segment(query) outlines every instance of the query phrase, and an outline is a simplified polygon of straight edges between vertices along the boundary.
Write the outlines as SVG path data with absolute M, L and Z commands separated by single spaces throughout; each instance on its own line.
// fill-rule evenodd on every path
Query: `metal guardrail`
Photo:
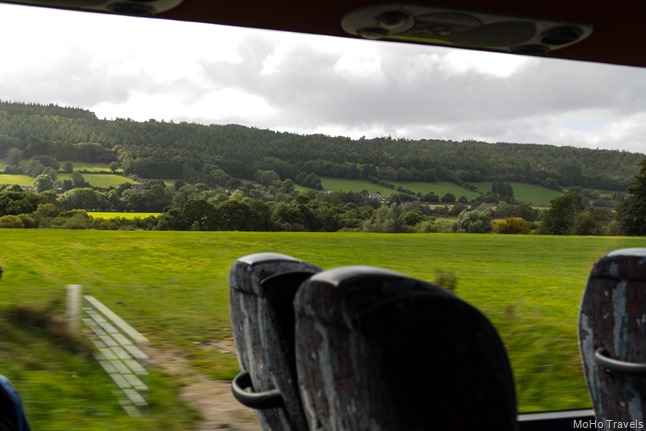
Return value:
M 110 376 L 118 389 L 117 392 L 120 396 L 120 403 L 130 416 L 141 416 L 148 405 L 148 387 L 147 380 L 148 356 L 137 346 L 142 345 L 148 345 L 148 340 L 107 307 L 91 295 L 84 295 L 83 320 L 87 328 L 86 334 L 97 349 L 95 357 L 103 368 Z

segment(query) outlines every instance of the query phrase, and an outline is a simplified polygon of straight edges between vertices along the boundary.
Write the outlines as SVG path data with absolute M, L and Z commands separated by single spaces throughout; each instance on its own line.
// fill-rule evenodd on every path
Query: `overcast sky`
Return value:
M 550 144 L 646 152 L 646 70 L 632 68 L 431 47 L 296 34 L 147 19 L 109 16 L 0 4 L 0 100 L 59 104 L 87 108 L 102 118 L 154 119 L 222 124 L 234 123 L 275 130 L 359 137 L 389 136 L 415 139 L 419 138 Z

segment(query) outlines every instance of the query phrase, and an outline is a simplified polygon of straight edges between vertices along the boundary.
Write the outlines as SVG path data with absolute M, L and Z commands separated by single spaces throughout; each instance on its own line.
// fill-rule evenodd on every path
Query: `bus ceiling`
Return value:
M 643 20 L 646 15 L 646 3 L 634 2 L 618 4 L 605 1 L 585 3 L 546 0 L 539 2 L 522 2 L 507 0 L 483 3 L 477 0 L 425 0 L 402 3 L 359 0 L 327 0 L 316 3 L 291 0 L 206 1 L 202 0 L 2 0 L 2 2 L 178 20 L 343 37 L 364 38 L 409 43 L 439 45 L 463 48 L 631 66 L 646 67 L 646 56 L 642 55 Z

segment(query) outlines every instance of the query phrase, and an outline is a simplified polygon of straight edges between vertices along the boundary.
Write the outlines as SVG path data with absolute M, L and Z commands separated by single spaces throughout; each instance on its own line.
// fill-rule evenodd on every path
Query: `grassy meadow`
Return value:
M 35 179 L 27 175 L 0 174 L 0 184 L 16 184 L 20 186 L 32 186 Z
M 115 174 L 90 173 L 82 173 L 83 177 L 91 186 L 104 188 L 113 187 L 117 187 L 121 184 L 126 183 L 134 184 L 138 182 L 126 176 Z M 62 181 L 66 179 L 70 179 L 71 174 L 59 173 L 58 176 L 58 180 Z
M 550 206 L 550 200 L 563 192 L 532 184 L 515 182 L 508 182 L 513 188 L 515 198 L 520 201 L 536 206 Z M 482 192 L 491 191 L 492 182 L 478 182 L 473 184 Z
M 492 182 L 478 182 L 473 184 L 477 189 L 477 191 L 472 191 L 452 182 L 408 182 L 392 181 L 393 184 L 416 193 L 426 194 L 432 192 L 440 197 L 447 193 L 452 193 L 457 198 L 463 196 L 470 200 L 478 197 L 481 193 L 485 193 L 491 191 Z M 387 188 L 371 182 L 363 180 L 322 177 L 322 185 L 326 190 L 348 192 L 365 190 L 371 193 L 379 192 L 384 196 L 388 196 L 394 193 L 398 193 L 396 190 Z M 515 197 L 517 201 L 531 204 L 535 206 L 549 206 L 551 199 L 561 192 L 540 186 L 524 183 L 514 182 L 510 182 L 513 188 Z
M 83 284 L 85 292 L 94 295 L 148 337 L 154 347 L 183 352 L 199 370 L 219 379 L 230 379 L 239 371 L 234 357 L 206 347 L 230 336 L 227 277 L 232 261 L 249 253 L 270 251 L 286 253 L 326 268 L 355 264 L 375 265 L 432 282 L 439 271 L 452 271 L 458 279 L 457 294 L 482 310 L 492 321 L 502 335 L 514 368 L 520 412 L 588 407 L 590 403 L 581 370 L 576 336 L 579 303 L 591 264 L 608 251 L 619 248 L 644 246 L 644 239 L 612 237 L 565 237 L 517 235 L 320 233 L 181 232 L 151 231 L 88 231 L 6 229 L 0 230 L 0 264 L 5 270 L 0 285 L 0 313 L 8 317 L 18 305 L 42 310 L 54 301 L 64 299 L 66 284 Z M 116 407 L 93 407 L 85 400 L 110 396 L 107 379 L 93 362 L 65 352 L 43 353 L 48 341 L 42 332 L 29 332 L 24 325 L 0 319 L 2 332 L 16 335 L 0 341 L 0 370 L 18 382 L 19 390 L 27 394 L 26 405 L 29 415 L 43 416 L 40 427 L 50 429 L 105 429 L 106 418 L 117 429 L 151 429 L 168 419 L 168 429 L 181 429 L 194 417 L 180 404 L 168 409 L 175 387 L 163 375 L 153 373 L 153 393 L 160 397 L 149 418 L 135 424 Z M 73 419 L 76 411 L 83 420 L 79 427 L 52 427 L 45 409 L 64 411 Z M 74 409 L 53 403 L 51 397 L 76 399 L 80 405 Z M 101 406 L 116 401 L 96 401 Z
M 121 184 L 126 183 L 137 183 L 137 182 L 127 177 L 117 174 L 82 173 L 84 178 L 91 186 L 104 188 L 113 187 L 117 187 Z M 0 184 L 16 184 L 22 186 L 32 186 L 35 179 L 27 175 L 20 175 L 0 174 Z M 70 178 L 72 174 L 58 173 L 58 180 L 62 181 Z

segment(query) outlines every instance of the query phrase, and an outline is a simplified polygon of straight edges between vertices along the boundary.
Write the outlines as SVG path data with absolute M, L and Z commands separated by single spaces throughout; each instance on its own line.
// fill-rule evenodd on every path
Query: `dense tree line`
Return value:
M 625 192 L 632 176 L 638 171 L 643 154 L 616 151 L 505 143 L 490 144 L 472 141 L 410 140 L 385 138 L 365 139 L 283 133 L 234 125 L 205 125 L 154 121 L 138 122 L 127 119 L 101 120 L 87 110 L 47 105 L 0 102 L 0 158 L 18 158 L 49 157 L 53 159 L 92 162 L 119 162 L 125 173 L 143 178 L 181 179 L 190 183 L 216 184 L 225 175 L 232 178 L 254 180 L 258 171 L 272 171 L 282 180 L 290 179 L 296 183 L 316 188 L 321 176 L 363 179 L 375 182 L 410 181 L 452 181 L 458 183 L 481 181 L 511 182 L 516 181 L 558 188 L 575 186 Z M 8 163 L 11 173 L 15 173 L 16 163 Z
M 365 192 L 296 191 L 293 181 L 265 178 L 266 172 L 258 172 L 260 182 L 243 184 L 235 190 L 177 181 L 171 187 L 158 180 L 147 180 L 135 189 L 128 183 L 116 188 L 102 189 L 89 186 L 77 172 L 69 189 L 61 192 L 46 187 L 39 191 L 25 191 L 19 186 L 0 186 L 0 227 L 27 228 L 194 230 L 199 231 L 314 231 L 323 232 L 352 231 L 401 233 L 412 232 L 438 232 L 518 234 L 537 233 L 564 235 L 641 234 L 622 229 L 612 210 L 592 207 L 583 195 L 570 191 L 554 198 L 549 209 L 541 211 L 529 205 L 490 199 L 502 185 L 492 185 L 492 192 L 468 203 L 430 204 L 407 194 L 394 194 L 383 201 Z M 131 220 L 124 218 L 105 219 L 90 217 L 92 211 L 129 211 L 162 213 L 156 216 Z M 34 184 L 47 183 L 50 187 L 53 182 L 46 173 L 34 179 Z M 445 218 L 453 218 L 453 222 L 447 223 Z

